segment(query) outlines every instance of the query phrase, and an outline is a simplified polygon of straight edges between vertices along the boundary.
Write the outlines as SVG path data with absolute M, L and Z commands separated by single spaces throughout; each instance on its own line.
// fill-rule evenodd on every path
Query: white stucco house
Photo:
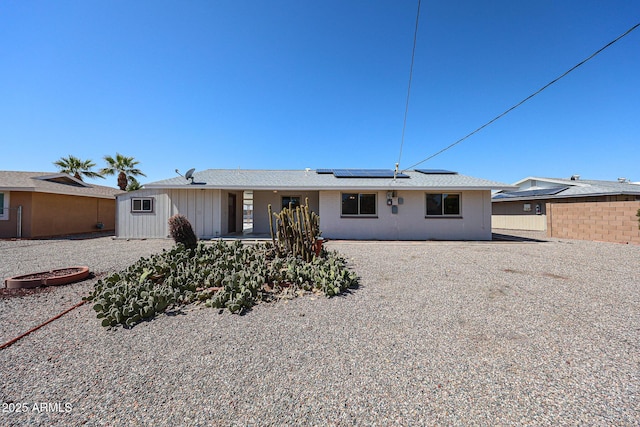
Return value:
M 243 201 L 248 193 L 253 195 L 252 234 L 269 235 L 268 204 L 276 211 L 291 203 L 303 203 L 308 198 L 311 209 L 320 215 L 320 226 L 323 237 L 331 239 L 398 240 L 491 240 L 491 191 L 515 189 L 509 185 L 441 170 L 417 170 L 402 172 L 395 177 L 392 170 L 366 169 L 270 170 L 227 170 L 212 169 L 192 174 L 191 179 L 180 176 L 146 184 L 141 190 L 117 195 L 116 238 L 168 238 L 168 217 L 178 213 L 187 216 L 197 236 L 202 239 L 218 238 L 243 232 Z

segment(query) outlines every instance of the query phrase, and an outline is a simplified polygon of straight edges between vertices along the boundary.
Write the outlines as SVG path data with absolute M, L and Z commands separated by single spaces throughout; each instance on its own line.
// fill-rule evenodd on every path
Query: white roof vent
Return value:
M 580 179 L 580 175 L 575 174 L 570 177 L 570 180 L 575 181 L 579 180 Z
M 619 183 L 627 183 L 629 182 L 627 178 L 623 177 L 619 177 L 618 180 Z

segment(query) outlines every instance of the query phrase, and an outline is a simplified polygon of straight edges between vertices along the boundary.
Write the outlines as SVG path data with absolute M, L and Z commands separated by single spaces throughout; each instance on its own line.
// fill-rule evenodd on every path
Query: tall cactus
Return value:
M 269 216 L 271 220 L 270 228 L 272 240 L 278 254 L 290 254 L 299 257 L 310 263 L 316 254 L 316 246 L 321 234 L 319 227 L 319 216 L 310 210 L 307 197 L 304 205 L 293 208 L 291 204 L 287 207 L 283 208 L 280 213 L 273 213 L 270 205 L 268 206 Z M 274 235 L 273 222 L 275 217 L 276 231 Z

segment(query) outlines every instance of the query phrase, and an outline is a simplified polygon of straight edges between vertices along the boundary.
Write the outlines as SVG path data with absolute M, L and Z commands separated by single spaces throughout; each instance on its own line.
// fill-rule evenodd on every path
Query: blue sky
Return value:
M 142 183 L 173 177 L 175 169 L 241 168 L 246 169 L 359 168 L 392 168 L 399 157 L 417 1 L 365 0 L 312 2 L 303 0 L 131 1 L 0 1 L 0 170 L 56 171 L 51 162 L 71 154 L 103 165 L 102 156 L 118 152 L 136 158 L 147 176 Z M 423 1 L 401 167 L 411 166 L 457 140 L 537 90 L 640 21 L 640 3 L 636 0 L 584 0 L 490 1 Z M 640 28 L 534 98 L 474 136 L 419 167 L 452 169 L 464 174 L 510 183 L 527 176 L 567 177 L 574 174 L 593 179 L 640 178 Z M 96 182 L 116 187 L 115 177 Z

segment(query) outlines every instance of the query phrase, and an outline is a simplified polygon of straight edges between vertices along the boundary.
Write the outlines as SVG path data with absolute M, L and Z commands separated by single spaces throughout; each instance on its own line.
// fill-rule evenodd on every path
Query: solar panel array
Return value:
M 550 195 L 555 195 L 569 188 L 567 185 L 563 187 L 543 188 L 542 189 L 519 191 L 498 193 L 493 196 L 493 199 L 503 199 L 521 197 L 532 197 Z
M 441 169 L 415 169 L 416 172 L 418 172 L 429 175 L 438 174 L 454 175 L 458 173 L 457 172 Z
M 390 169 L 319 169 L 315 171 L 319 174 L 333 174 L 337 178 L 394 178 L 394 171 Z M 398 173 L 395 178 L 410 178 L 408 174 Z

